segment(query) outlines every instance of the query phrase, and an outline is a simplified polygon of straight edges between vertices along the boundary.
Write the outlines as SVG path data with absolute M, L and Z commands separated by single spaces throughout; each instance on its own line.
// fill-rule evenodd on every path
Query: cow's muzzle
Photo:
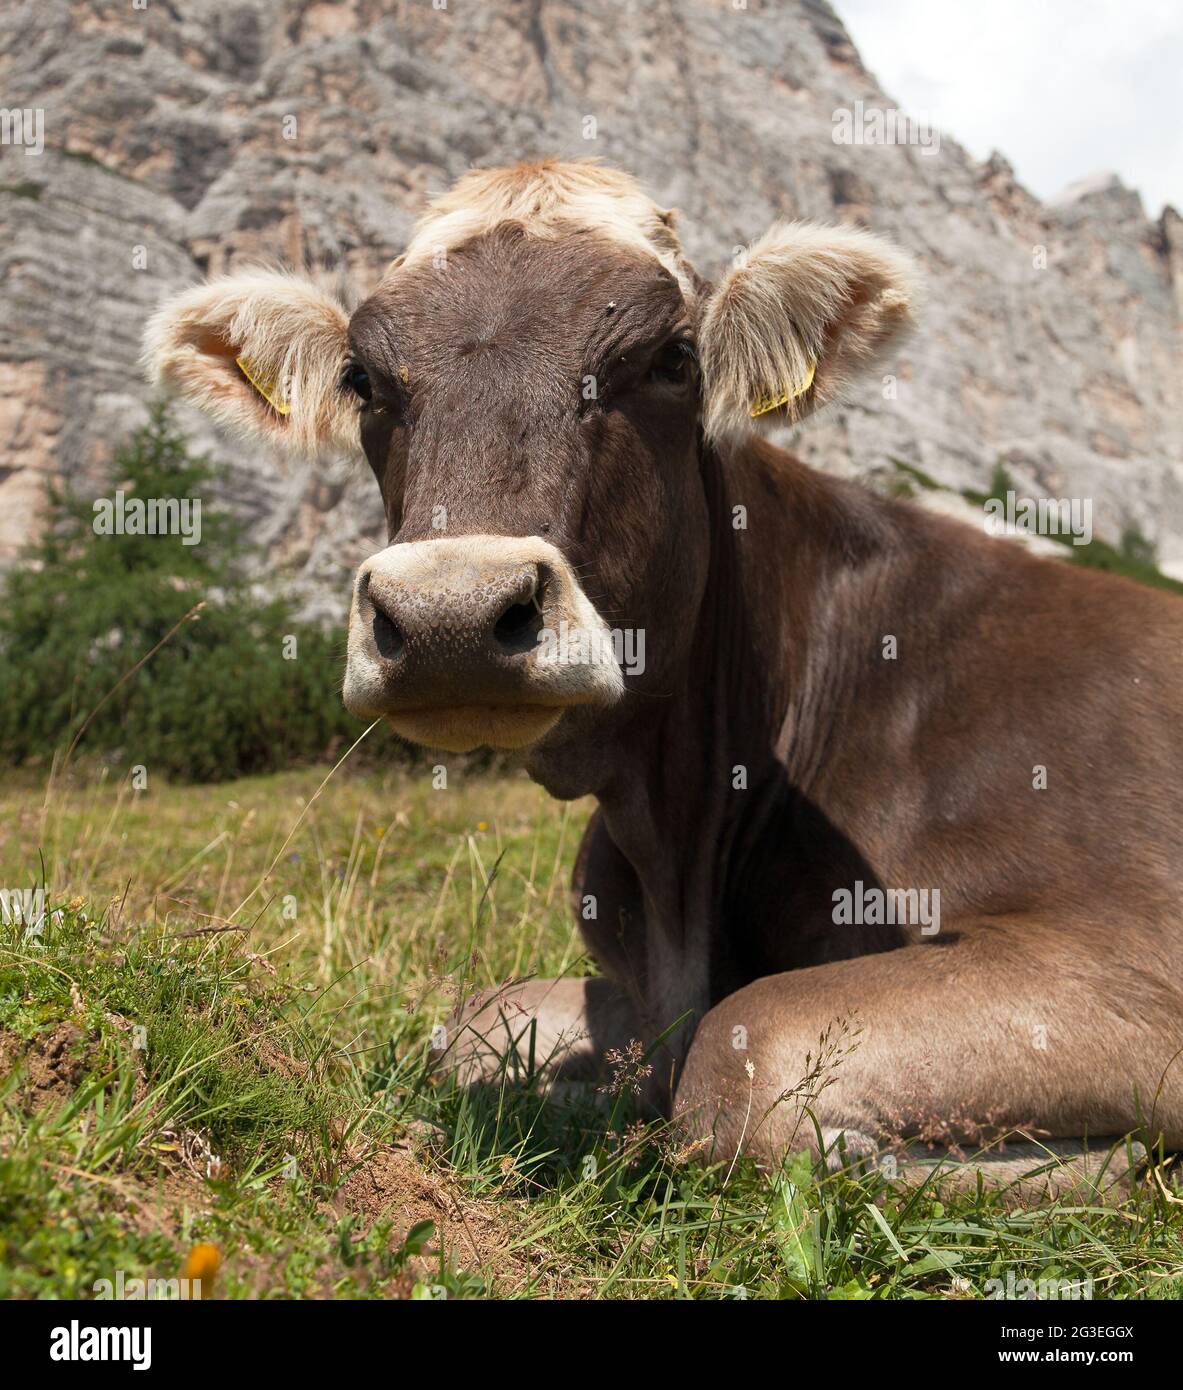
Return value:
M 479 536 L 391 545 L 362 564 L 354 586 L 344 698 L 349 710 L 362 718 L 385 718 L 397 733 L 419 744 L 463 752 L 482 745 L 515 748 L 534 743 L 551 729 L 567 707 L 614 703 L 623 691 L 623 678 L 609 631 L 560 552 L 542 539 Z

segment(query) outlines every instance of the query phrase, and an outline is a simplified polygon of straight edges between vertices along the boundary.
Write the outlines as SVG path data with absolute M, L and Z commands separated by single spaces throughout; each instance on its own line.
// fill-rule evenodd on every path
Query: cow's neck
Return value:
M 875 500 L 813 472 L 779 450 L 755 443 L 723 459 L 710 453 L 702 459 L 713 533 L 710 572 L 689 658 L 666 701 L 656 702 L 626 732 L 616 773 L 600 797 L 607 831 L 637 873 L 645 908 L 649 1022 L 663 1027 L 687 1010 L 701 1018 L 713 995 L 711 974 L 728 878 L 772 797 L 783 793 L 787 775 L 804 780 L 817 775 L 831 725 L 831 701 L 840 701 L 842 656 L 818 653 L 813 618 L 849 572 L 847 549 L 852 537 L 875 528 Z

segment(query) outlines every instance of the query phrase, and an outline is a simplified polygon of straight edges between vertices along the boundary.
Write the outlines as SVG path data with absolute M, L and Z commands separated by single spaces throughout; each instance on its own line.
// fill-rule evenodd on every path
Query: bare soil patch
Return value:
M 540 1293 L 553 1291 L 554 1275 L 547 1272 L 541 1251 L 510 1247 L 522 1230 L 523 1203 L 508 1201 L 494 1203 L 471 1198 L 444 1172 L 433 1169 L 402 1146 L 381 1147 L 347 1177 L 330 1204 L 338 1216 L 356 1212 L 368 1225 L 383 1218 L 393 1220 L 392 1241 L 398 1243 L 419 1222 L 431 1220 L 436 1232 L 424 1256 L 410 1261 L 410 1278 L 400 1279 L 392 1294 L 407 1296 L 415 1280 L 430 1282 L 437 1252 L 442 1249 L 457 1267 L 491 1276 L 503 1292 L 522 1287 L 535 1278 Z

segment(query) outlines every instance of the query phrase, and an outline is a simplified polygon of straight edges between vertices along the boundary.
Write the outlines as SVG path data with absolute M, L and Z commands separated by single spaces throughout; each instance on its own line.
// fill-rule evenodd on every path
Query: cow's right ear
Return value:
M 764 423 L 792 422 L 841 397 L 855 376 L 872 370 L 893 349 L 912 326 L 918 276 L 912 259 L 884 240 L 862 230 L 803 223 L 777 224 L 740 256 L 706 301 L 698 337 L 705 387 L 704 428 L 711 439 L 740 435 Z
M 309 282 L 279 273 L 258 271 L 224 277 L 183 292 L 162 304 L 145 329 L 143 360 L 150 377 L 234 430 L 304 454 L 327 448 L 356 453 L 360 447 L 357 396 L 341 385 L 348 358 L 348 315 L 339 302 Z

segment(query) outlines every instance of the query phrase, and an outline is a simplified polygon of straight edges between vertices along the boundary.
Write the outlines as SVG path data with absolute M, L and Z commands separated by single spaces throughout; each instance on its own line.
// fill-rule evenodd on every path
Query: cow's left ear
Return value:
M 355 394 L 341 385 L 348 359 L 348 314 L 337 300 L 307 280 L 275 272 L 261 271 L 229 275 L 183 292 L 164 302 L 146 326 L 143 359 L 149 375 L 238 433 L 264 439 L 286 450 L 306 454 L 329 448 L 355 453 L 360 449 L 359 403 Z
M 839 397 L 853 376 L 874 367 L 903 337 L 912 324 L 912 308 L 916 293 L 916 274 L 913 260 L 878 237 L 860 230 L 797 223 L 776 225 L 742 254 L 707 299 L 699 333 L 699 351 L 704 377 L 704 429 L 712 440 L 743 433 L 761 423 L 794 421 Z

